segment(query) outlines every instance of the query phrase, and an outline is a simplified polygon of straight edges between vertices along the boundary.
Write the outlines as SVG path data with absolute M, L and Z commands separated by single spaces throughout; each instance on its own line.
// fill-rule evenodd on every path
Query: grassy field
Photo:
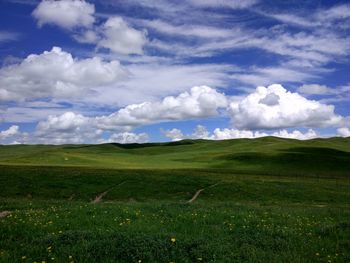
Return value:
M 350 138 L 336 138 L 299 141 L 268 137 L 253 140 L 199 141 L 187 140 L 173 143 L 120 145 L 116 144 L 92 145 L 62 145 L 58 146 L 26 145 L 0 146 L 0 212 L 9 211 L 8 215 L 0 218 L 0 262 L 264 262 L 350 262 Z M 196 201 L 188 202 L 201 189 Z

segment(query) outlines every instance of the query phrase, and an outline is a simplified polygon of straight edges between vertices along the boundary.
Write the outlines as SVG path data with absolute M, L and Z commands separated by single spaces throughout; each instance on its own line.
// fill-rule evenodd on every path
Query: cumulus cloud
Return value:
M 19 134 L 19 126 L 15 125 L 13 125 L 6 130 L 1 131 L 0 134 L 0 140 L 3 140 L 14 136 Z
M 89 123 L 90 119 L 82 115 L 71 112 L 67 112 L 63 114 L 58 116 L 50 115 L 47 120 L 39 122 L 33 134 L 31 134 L 30 138 L 22 138 L 25 142 L 29 141 L 36 143 L 50 143 L 54 144 L 73 143 L 93 143 L 97 141 L 101 136 L 104 131 L 97 129 Z
M 309 129 L 307 132 L 303 133 L 298 130 L 295 130 L 291 132 L 288 132 L 286 129 L 282 130 L 272 133 L 272 136 L 284 138 L 296 139 L 301 140 L 306 140 L 316 138 L 320 136 L 312 129 Z
M 267 133 L 256 131 L 245 130 L 231 129 L 226 128 L 224 129 L 217 129 L 219 128 L 215 129 L 211 138 L 217 140 L 229 139 L 244 138 L 258 138 L 262 137 L 271 136 L 285 138 L 302 140 L 306 140 L 318 137 L 318 135 L 314 130 L 310 129 L 307 132 L 303 133 L 298 130 L 293 130 L 291 133 L 284 129 L 271 133 Z
M 79 42 L 84 43 L 89 43 L 96 44 L 97 48 L 104 48 L 109 50 L 114 53 L 122 55 L 137 54 L 143 54 L 143 46 L 147 43 L 147 39 L 146 32 L 137 30 L 129 25 L 122 17 L 115 16 L 108 18 L 106 22 L 100 25 L 96 26 L 92 29 L 84 30 L 78 33 L 74 34 L 74 38 Z
M 104 48 L 109 50 L 114 53 L 121 55 L 138 54 L 140 55 L 143 54 L 143 48 L 147 41 L 147 35 L 146 31 L 137 30 L 131 26 L 121 17 L 115 16 L 108 18 L 106 22 L 100 25 L 94 27 L 93 29 L 83 30 L 72 35 L 75 40 L 81 43 L 86 43 L 95 44 L 99 48 Z
M 79 114 L 76 114 L 72 112 L 67 112 L 59 116 L 49 116 L 47 120 L 39 123 L 37 127 L 38 132 L 44 134 L 53 132 L 72 132 L 77 131 L 78 133 L 81 129 L 81 127 L 87 125 L 89 119 Z
M 217 127 L 211 134 L 205 127 L 201 125 L 197 125 L 197 126 L 192 134 L 186 135 L 179 129 L 175 128 L 169 130 L 165 130 L 161 129 L 162 134 L 166 137 L 171 139 L 172 141 L 176 141 L 186 139 L 196 139 L 219 140 L 233 139 L 246 138 L 250 138 L 250 139 L 263 137 L 270 136 L 293 139 L 304 140 L 315 138 L 320 136 L 313 130 L 311 129 L 304 133 L 298 130 L 293 130 L 291 133 L 286 130 L 279 130 L 272 133 L 259 132 L 259 131 L 244 130 L 225 128 L 221 129 Z
M 33 17 L 37 19 L 38 24 L 40 27 L 46 24 L 53 24 L 66 29 L 71 29 L 79 27 L 91 27 L 95 20 L 94 16 L 95 8 L 93 4 L 88 3 L 83 0 L 62 0 L 58 1 L 52 0 L 45 0 L 40 3 L 32 13 Z
M 259 132 L 259 131 L 242 130 L 225 128 L 223 129 L 216 128 L 213 132 L 213 134 L 211 137 L 212 139 L 217 140 L 233 139 L 242 138 L 257 138 L 261 137 L 268 136 L 268 134 Z
M 138 126 L 165 121 L 170 121 L 192 119 L 211 117 L 219 114 L 218 110 L 227 107 L 227 100 L 224 94 L 222 94 L 211 88 L 206 86 L 193 87 L 189 92 L 180 93 L 178 96 L 169 96 L 160 101 L 128 105 L 109 115 L 93 117 L 89 117 L 73 112 L 66 112 L 60 115 L 51 115 L 45 120 L 38 123 L 34 132 L 21 137 L 17 140 L 23 143 L 51 143 L 55 144 L 70 143 L 119 142 L 123 143 L 134 142 L 144 142 L 148 141 L 148 135 L 144 133 L 136 134 L 129 131 Z M 102 139 L 104 132 L 111 132 L 115 132 L 107 139 Z M 206 131 L 198 129 L 196 132 L 196 137 L 201 137 Z
M 341 127 L 343 128 L 338 128 L 337 130 L 337 134 L 342 137 L 350 137 L 350 129 L 346 127 Z
M 314 100 L 309 100 L 296 93 L 289 92 L 279 84 L 275 84 L 267 87 L 260 86 L 252 93 L 240 101 L 230 103 L 229 109 L 233 124 L 236 128 L 243 129 L 270 129 L 294 127 L 296 126 L 303 127 L 319 127 L 335 125 L 341 121 L 342 117 L 334 113 L 334 106 L 323 104 Z
M 73 38 L 79 42 L 96 44 L 98 48 L 105 48 L 115 53 L 124 55 L 133 54 L 143 54 L 143 47 L 147 41 L 146 32 L 137 30 L 130 26 L 122 17 L 114 16 L 107 19 L 104 23 L 94 25 L 95 21 L 95 8 L 94 4 L 87 3 L 85 0 L 63 0 L 59 1 L 51 0 L 41 1 L 32 14 L 35 19 L 36 17 L 39 27 L 40 27 L 46 24 L 52 24 L 71 31 Z
M 143 47 L 147 40 L 145 32 L 139 31 L 131 27 L 120 17 L 111 17 L 102 25 L 101 32 L 101 39 L 97 43 L 98 47 L 106 48 L 116 53 L 123 54 L 143 54 Z
M 112 133 L 108 139 L 102 139 L 102 137 L 104 130 L 96 127 L 95 119 L 91 117 L 86 117 L 82 115 L 71 112 L 67 112 L 58 116 L 51 116 L 45 121 L 39 122 L 36 128 L 34 135 L 37 141 L 44 143 L 52 143 L 56 144 L 67 143 L 93 143 L 97 142 L 104 143 L 110 142 L 127 143 L 142 143 L 146 142 L 150 139 L 146 133 L 139 133 L 139 134 L 128 132 Z M 120 126 L 119 129 L 123 129 Z
M 104 62 L 101 58 L 97 57 L 86 59 L 80 59 L 73 58 L 71 54 L 64 51 L 58 47 L 53 47 L 51 51 L 46 51 L 39 55 L 33 54 L 24 59 L 21 63 L 3 67 L 0 70 L 0 101 L 14 101 L 47 97 L 64 97 L 79 96 L 84 92 L 91 90 L 98 87 L 111 84 L 125 77 L 127 74 L 118 61 L 113 60 L 109 62 Z
M 174 129 L 167 130 L 161 129 L 162 134 L 166 137 L 169 138 L 173 141 L 177 141 L 185 139 L 186 137 L 182 132 L 182 131 L 176 128 L 172 128 Z
M 113 133 L 106 142 L 112 142 L 125 144 L 132 143 L 145 143 L 149 141 L 149 137 L 148 134 L 144 133 L 137 133 L 127 132 L 123 132 L 121 133 Z
M 96 118 L 97 126 L 104 129 L 115 129 L 121 126 L 130 127 L 164 121 L 169 121 L 191 119 L 211 117 L 217 115 L 220 108 L 224 108 L 227 104 L 227 100 L 224 94 L 217 92 L 216 90 L 206 86 L 198 86 L 191 88 L 190 92 L 184 92 L 176 97 L 172 96 L 165 97 L 162 101 L 156 102 L 146 102 L 139 104 L 131 104 L 110 115 Z
M 148 135 L 143 133 L 138 134 L 131 132 L 135 127 L 168 121 L 180 121 L 213 117 L 224 114 L 224 110 L 228 110 L 235 128 L 216 129 L 210 133 L 204 126 L 198 125 L 192 134 L 184 134 L 180 129 L 162 130 L 163 135 L 173 140 L 179 140 L 187 138 L 198 139 L 211 139 L 216 140 L 238 138 L 256 138 L 264 136 L 274 136 L 286 138 L 305 139 L 315 138 L 319 135 L 311 128 L 306 132 L 302 132 L 296 129 L 292 131 L 283 129 L 289 127 L 313 127 L 330 126 L 347 127 L 347 118 L 336 115 L 332 106 L 304 98 L 297 93 L 288 92 L 280 85 L 276 84 L 268 87 L 259 87 L 252 93 L 245 97 L 235 98 L 227 96 L 208 86 L 195 86 L 187 92 L 183 92 L 176 96 L 169 96 L 157 101 L 150 101 L 137 104 L 131 104 L 118 110 L 111 114 L 99 116 L 87 116 L 69 111 L 59 115 L 51 115 L 45 120 L 38 122 L 35 131 L 29 134 L 19 132 L 15 127 L 1 133 L 2 138 L 7 138 L 12 134 L 19 138 L 15 140 L 22 143 L 49 143 L 58 144 L 63 143 L 130 142 L 145 142 L 149 140 Z M 27 104 L 33 106 L 51 106 L 51 103 L 43 103 L 28 102 Z M 276 131 L 266 132 L 256 131 L 256 129 L 273 129 Z M 338 129 L 338 134 L 346 134 L 348 129 Z
M 12 126 L 6 130 L 0 132 L 0 143 L 9 144 L 17 143 L 32 144 L 70 144 L 93 143 L 106 143 L 110 142 L 127 143 L 143 143 L 148 142 L 149 138 L 146 133 L 138 133 L 127 132 L 113 133 L 109 135 L 106 135 L 107 139 L 103 139 L 104 131 L 96 128 L 93 124 L 93 118 L 86 117 L 82 115 L 71 112 L 67 112 L 57 116 L 53 115 L 49 116 L 47 120 L 39 122 L 35 129 L 35 131 L 31 133 L 23 133 L 19 131 L 19 127 L 15 125 Z

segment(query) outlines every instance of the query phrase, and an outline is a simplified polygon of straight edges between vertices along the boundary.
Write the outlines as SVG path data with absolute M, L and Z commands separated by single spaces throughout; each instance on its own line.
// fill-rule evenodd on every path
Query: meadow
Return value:
M 0 220 L 0 262 L 277 262 L 350 262 L 350 138 L 334 138 L 303 141 L 267 137 L 253 140 L 244 139 L 219 141 L 191 140 L 169 143 L 142 144 L 62 145 L 24 145 L 0 146 L 0 213 L 8 211 Z

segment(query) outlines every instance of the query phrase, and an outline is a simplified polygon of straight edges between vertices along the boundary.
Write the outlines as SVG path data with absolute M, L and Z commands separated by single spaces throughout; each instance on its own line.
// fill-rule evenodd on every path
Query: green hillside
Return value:
M 229 170 L 241 173 L 291 175 L 328 175 L 347 176 L 350 169 L 350 138 L 337 138 L 302 141 L 269 137 L 255 139 L 243 139 L 216 141 L 196 140 L 187 140 L 169 143 L 135 144 L 69 145 L 54 146 L 50 145 L 17 145 L 0 147 L 0 164 L 7 165 L 76 166 L 122 169 L 211 169 Z
M 267 137 L 252 140 L 246 139 L 218 141 L 190 140 L 167 143 L 138 144 L 64 145 L 22 145 L 0 146 L 0 262 L 223 262 L 350 262 L 350 138 L 334 138 L 303 141 Z

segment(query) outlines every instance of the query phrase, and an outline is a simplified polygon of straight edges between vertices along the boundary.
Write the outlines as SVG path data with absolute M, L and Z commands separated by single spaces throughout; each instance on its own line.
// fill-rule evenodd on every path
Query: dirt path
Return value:
M 117 187 L 121 185 L 122 185 L 128 181 L 124 181 L 110 188 L 104 192 L 96 196 L 94 200 L 91 201 L 91 203 L 96 204 L 101 202 L 103 198 L 108 192 Z
M 90 203 L 96 204 L 101 202 L 103 197 L 109 192 L 109 191 L 110 190 L 106 191 L 95 197 L 95 199 Z
M 187 200 L 187 203 L 191 203 L 196 200 L 200 193 L 204 190 L 206 189 L 199 189 L 193 196 L 188 202 Z
M 217 183 L 212 185 L 207 187 L 208 188 L 204 188 L 200 189 L 197 191 L 196 192 L 191 199 L 187 201 L 187 203 L 191 203 L 193 202 L 197 199 L 201 192 L 205 190 L 206 189 L 214 187 L 220 183 L 220 182 Z
M 0 218 L 4 218 L 8 216 L 13 212 L 10 211 L 1 211 L 0 214 Z

